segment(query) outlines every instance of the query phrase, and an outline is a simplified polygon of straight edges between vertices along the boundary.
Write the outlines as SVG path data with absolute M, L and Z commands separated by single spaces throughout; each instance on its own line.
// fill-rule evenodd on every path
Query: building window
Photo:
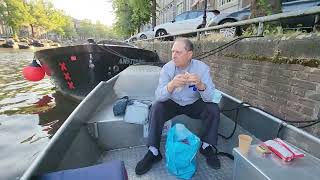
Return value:
M 235 0 L 219 0 L 218 3 L 219 6 L 222 6 L 229 3 L 237 1 Z
M 182 2 L 178 4 L 177 7 L 177 13 L 178 15 L 182 13 L 183 11 L 183 2 Z

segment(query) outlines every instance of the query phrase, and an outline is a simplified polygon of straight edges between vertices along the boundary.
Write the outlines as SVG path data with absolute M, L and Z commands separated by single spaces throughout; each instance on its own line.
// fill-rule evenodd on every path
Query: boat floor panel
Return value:
M 168 172 L 165 163 L 165 156 L 164 152 L 165 142 L 165 138 L 163 138 L 161 142 L 160 151 L 164 157 L 161 162 L 154 165 L 152 169 L 147 173 L 145 175 L 139 176 L 135 174 L 135 167 L 138 162 L 143 158 L 147 151 L 146 146 L 140 146 L 128 148 L 106 151 L 102 154 L 100 161 L 104 162 L 116 159 L 123 160 L 125 164 L 128 174 L 130 180 L 164 180 L 162 179 L 170 180 L 174 180 L 179 179 L 172 175 Z M 192 179 L 197 180 L 202 180 L 206 179 L 215 180 L 227 180 L 232 179 L 233 164 L 233 160 L 232 160 L 225 156 L 219 156 L 221 163 L 221 169 L 217 170 L 212 169 L 206 165 L 206 160 L 199 152 L 196 157 L 197 157 L 197 169 L 196 173 Z M 231 138 L 227 140 L 222 138 L 220 135 L 218 138 L 218 150 L 224 152 L 232 153 L 233 147 L 237 146 L 238 142 L 238 134 L 247 134 L 252 136 L 253 140 L 252 144 L 256 144 L 261 141 L 255 137 L 242 127 L 238 125 L 234 134 Z M 232 131 L 234 126 L 234 122 L 222 114 L 220 124 L 219 133 L 226 135 L 229 135 Z
M 163 157 L 162 161 L 154 165 L 152 169 L 147 173 L 145 175 L 139 176 L 135 174 L 135 167 L 138 161 L 139 161 L 143 158 L 147 151 L 147 148 L 143 146 L 136 147 L 118 150 L 109 151 L 105 152 L 104 156 L 102 161 L 109 161 L 115 159 L 121 159 L 124 161 L 128 174 L 129 180 L 164 180 L 162 179 L 170 180 L 174 180 L 179 179 L 172 175 L 168 172 L 165 163 L 165 155 L 166 154 L 162 153 Z M 220 156 L 221 165 L 221 169 L 215 170 L 207 166 L 204 156 L 198 153 L 197 158 L 197 169 L 196 173 L 192 179 L 199 180 L 207 179 L 218 180 L 227 180 L 232 179 L 232 171 L 233 161 L 226 157 Z M 165 146 L 161 144 L 161 152 L 165 152 L 163 147 Z

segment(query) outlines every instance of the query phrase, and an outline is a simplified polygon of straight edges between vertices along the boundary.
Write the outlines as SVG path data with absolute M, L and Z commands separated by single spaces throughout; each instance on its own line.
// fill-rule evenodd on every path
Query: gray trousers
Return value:
M 173 101 L 169 100 L 162 102 L 157 102 L 151 106 L 151 110 L 149 116 L 149 133 L 147 146 L 153 146 L 159 149 L 160 148 L 160 144 L 162 132 L 163 127 L 165 122 L 178 115 L 183 114 L 195 119 L 200 119 L 204 121 L 203 128 L 205 128 L 202 137 L 200 137 L 202 141 L 206 142 L 212 145 L 216 145 L 218 137 L 218 127 L 220 119 L 220 113 L 218 105 L 214 103 L 207 103 L 200 99 L 192 104 L 184 106 L 181 106 Z

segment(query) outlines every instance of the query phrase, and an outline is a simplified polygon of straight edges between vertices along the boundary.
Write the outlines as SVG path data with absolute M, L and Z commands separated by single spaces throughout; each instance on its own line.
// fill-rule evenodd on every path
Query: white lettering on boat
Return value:
M 146 62 L 142 59 L 134 59 L 124 58 L 120 58 L 119 60 L 119 64 L 128 64 L 126 65 L 137 63 Z

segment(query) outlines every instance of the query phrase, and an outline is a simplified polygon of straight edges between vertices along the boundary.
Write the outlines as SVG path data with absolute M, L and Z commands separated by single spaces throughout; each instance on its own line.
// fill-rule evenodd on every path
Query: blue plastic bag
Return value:
M 215 103 L 219 104 L 222 97 L 222 95 L 221 91 L 220 91 L 216 89 L 215 88 L 213 95 L 213 99 L 212 99 L 214 103 Z
M 195 174 L 196 170 L 196 155 L 199 149 L 200 145 L 200 139 L 186 128 L 183 124 L 175 124 L 169 131 L 167 136 L 165 152 L 166 154 L 166 165 L 169 172 L 179 178 L 185 179 L 189 179 Z

